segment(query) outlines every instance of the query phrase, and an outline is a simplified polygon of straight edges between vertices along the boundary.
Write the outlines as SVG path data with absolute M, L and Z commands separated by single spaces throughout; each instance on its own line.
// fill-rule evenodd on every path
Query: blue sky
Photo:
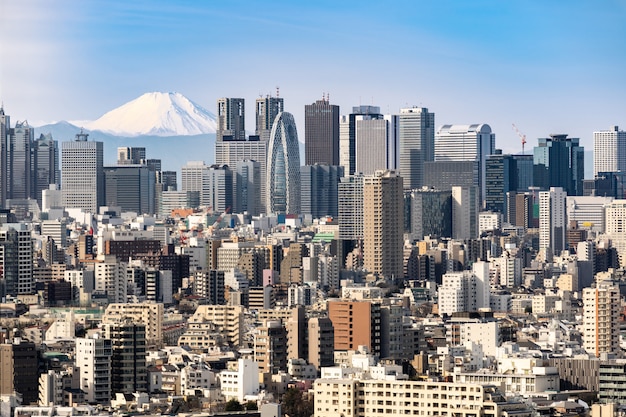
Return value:
M 304 106 L 329 93 L 331 102 L 340 105 L 342 115 L 358 104 L 376 104 L 385 112 L 397 113 L 401 107 L 419 105 L 436 112 L 436 124 L 489 123 L 496 134 L 497 146 L 508 151 L 521 151 L 512 123 L 528 136 L 527 151 L 536 144 L 536 138 L 559 132 L 580 138 L 588 150 L 592 150 L 592 132 L 617 124 L 626 129 L 626 1 L 398 1 L 386 6 L 383 2 L 321 1 L 310 2 L 242 1 L 94 1 L 0 0 L 0 98 L 13 120 L 45 121 L 93 119 L 147 91 L 178 91 L 215 113 L 216 98 L 227 96 L 247 99 L 247 130 L 253 130 L 254 98 L 279 88 L 287 110 L 294 114 L 302 141 Z

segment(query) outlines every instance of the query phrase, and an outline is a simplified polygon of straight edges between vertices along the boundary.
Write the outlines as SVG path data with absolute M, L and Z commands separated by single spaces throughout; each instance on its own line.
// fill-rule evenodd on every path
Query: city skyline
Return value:
M 274 2 L 262 6 L 252 3 L 234 5 L 157 2 L 125 4 L 114 2 L 62 2 L 53 9 L 40 0 L 16 3 L 5 2 L 0 9 L 2 43 L 0 77 L 0 98 L 14 120 L 29 120 L 32 125 L 55 120 L 94 120 L 111 109 L 148 91 L 180 91 L 215 114 L 217 97 L 244 97 L 250 104 L 257 95 L 275 94 L 278 85 L 287 110 L 294 114 L 301 141 L 304 137 L 304 106 L 326 95 L 348 115 L 352 106 L 368 104 L 379 106 L 382 113 L 398 114 L 401 107 L 423 106 L 437 114 L 435 125 L 489 123 L 498 138 L 497 146 L 507 152 L 521 152 L 521 144 L 510 123 L 515 123 L 530 141 L 555 132 L 581 138 L 581 144 L 592 149 L 593 132 L 622 124 L 626 106 L 621 97 L 626 89 L 619 65 L 626 61 L 625 28 L 619 24 L 626 11 L 624 2 L 606 2 L 601 9 L 581 2 L 550 4 L 535 2 L 516 4 L 448 2 L 416 6 L 405 2 L 383 7 L 376 3 L 320 3 L 302 5 Z M 291 53 L 277 67 L 271 43 Z M 248 110 L 246 125 L 253 126 L 254 112 Z M 227 25 L 238 25 L 239 30 L 225 32 Z M 611 65 L 597 65 L 611 56 Z M 226 67 L 219 62 L 241 62 Z

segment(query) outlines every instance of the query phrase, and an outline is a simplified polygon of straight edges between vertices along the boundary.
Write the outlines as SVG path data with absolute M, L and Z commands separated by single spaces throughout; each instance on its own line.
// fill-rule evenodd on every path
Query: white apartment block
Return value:
M 238 347 L 243 340 L 243 331 L 244 327 L 243 316 L 243 307 L 239 306 L 213 305 L 200 305 L 189 321 L 191 323 L 197 323 L 210 322 L 216 325 L 227 340 L 227 341 Z
M 479 223 L 478 230 L 479 236 L 486 232 L 497 230 L 501 230 L 503 221 L 503 217 L 502 213 L 494 212 L 479 212 Z
M 582 329 L 583 337 L 583 347 L 587 353 L 598 356 L 603 353 L 615 353 L 620 351 L 619 342 L 619 312 L 621 308 L 619 287 L 609 282 L 598 281 L 596 288 L 587 288 L 583 289 L 583 325 Z
M 247 396 L 256 396 L 259 392 L 259 371 L 258 364 L 254 361 L 246 359 L 239 359 L 234 367 L 219 373 L 218 376 L 222 393 L 226 401 L 231 399 L 235 399 L 242 403 Z
M 85 393 L 85 401 L 92 403 L 108 404 L 111 399 L 111 369 L 112 343 L 110 339 L 90 338 L 78 338 L 76 341 L 75 356 L 76 366 L 80 371 L 80 387 Z
M 125 303 L 127 300 L 127 264 L 123 262 L 119 262 L 114 255 L 105 255 L 101 261 L 94 264 L 95 284 L 95 291 L 106 295 L 110 303 Z
M 521 404 L 506 403 L 494 385 L 483 385 L 467 383 L 435 382 L 398 380 L 354 379 L 317 379 L 314 385 L 314 417 L 321 417 L 376 417 L 385 415 L 454 416 L 473 416 L 492 417 L 508 415 L 505 410 L 517 410 L 516 416 L 531 416 L 530 411 L 524 412 L 525 407 Z

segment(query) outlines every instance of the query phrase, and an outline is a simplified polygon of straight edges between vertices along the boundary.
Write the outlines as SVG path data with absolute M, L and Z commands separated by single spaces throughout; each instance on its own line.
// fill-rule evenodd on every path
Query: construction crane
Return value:
M 524 149 L 526 142 L 526 135 L 521 133 L 514 123 L 513 122 L 512 126 L 515 131 L 521 140 L 522 146 L 522 156 L 524 153 Z

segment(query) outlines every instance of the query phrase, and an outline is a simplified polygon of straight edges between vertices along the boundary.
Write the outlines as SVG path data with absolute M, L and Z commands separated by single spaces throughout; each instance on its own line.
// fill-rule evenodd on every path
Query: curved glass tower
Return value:
M 287 112 L 281 112 L 276 117 L 272 126 L 268 148 L 267 165 L 267 208 L 269 213 L 300 214 L 300 187 L 301 183 L 300 172 L 299 145 L 295 122 L 292 114 Z

